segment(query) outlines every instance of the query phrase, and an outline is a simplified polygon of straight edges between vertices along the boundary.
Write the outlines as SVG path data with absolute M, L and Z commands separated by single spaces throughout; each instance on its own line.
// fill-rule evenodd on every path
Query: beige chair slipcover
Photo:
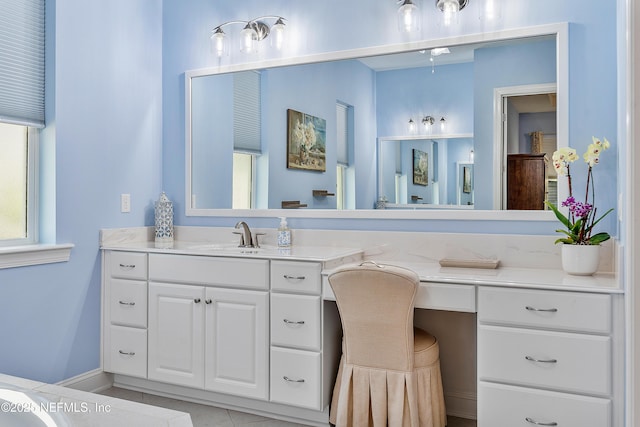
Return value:
M 329 275 L 329 282 L 335 295 L 343 329 L 343 352 L 334 389 L 330 411 L 330 422 L 338 427 L 365 426 L 401 426 L 442 427 L 446 425 L 446 416 L 440 368 L 438 343 L 435 337 L 413 326 L 414 302 L 419 282 L 418 276 L 413 271 L 393 266 L 364 263 L 360 266 L 344 268 Z

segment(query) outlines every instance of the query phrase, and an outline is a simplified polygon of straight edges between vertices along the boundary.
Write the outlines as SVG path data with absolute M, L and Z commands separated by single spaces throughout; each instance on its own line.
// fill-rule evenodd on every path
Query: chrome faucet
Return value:
M 235 226 L 236 229 L 242 229 L 241 234 L 241 238 L 240 247 L 247 247 L 249 248 L 254 247 L 252 240 L 252 237 L 250 229 L 246 222 L 240 220 Z

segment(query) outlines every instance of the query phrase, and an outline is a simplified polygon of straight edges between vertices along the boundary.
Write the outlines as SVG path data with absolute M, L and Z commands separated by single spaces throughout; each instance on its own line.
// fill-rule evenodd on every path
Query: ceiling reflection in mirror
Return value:
M 224 209 L 280 209 L 285 208 L 342 210 L 379 208 L 382 198 L 391 206 L 419 205 L 426 208 L 493 209 L 496 203 L 494 151 L 501 150 L 502 141 L 494 135 L 494 89 L 502 87 L 556 83 L 556 39 L 552 35 L 451 46 L 448 53 L 433 56 L 428 49 L 384 55 L 215 74 L 187 76 L 189 93 L 187 97 L 187 190 L 189 207 L 193 210 Z M 426 165 L 424 179 L 415 181 L 414 155 L 415 151 L 423 153 L 422 163 Z M 522 151 L 530 150 L 529 134 L 537 129 L 520 129 Z M 288 120 L 288 109 L 300 113 L 300 119 Z M 435 117 L 435 125 L 423 126 L 423 118 Z M 445 118 L 446 128 L 439 128 L 440 118 Z M 296 161 L 309 167 L 291 167 Z M 409 130 L 410 118 L 418 126 Z M 545 132 L 553 131 L 546 124 Z

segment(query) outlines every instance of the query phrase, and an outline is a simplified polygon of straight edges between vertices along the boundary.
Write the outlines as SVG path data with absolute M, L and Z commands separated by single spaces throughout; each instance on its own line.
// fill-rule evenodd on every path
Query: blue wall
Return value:
M 47 62 L 47 128 L 42 141 L 46 163 L 44 181 L 49 192 L 46 197 L 45 240 L 74 243 L 70 261 L 66 263 L 0 270 L 0 340 L 3 344 L 0 353 L 0 372 L 50 382 L 56 382 L 98 368 L 100 359 L 100 276 L 99 229 L 106 227 L 138 226 L 151 223 L 153 202 L 161 190 L 162 106 L 161 68 L 162 8 L 156 0 L 89 2 L 82 0 L 47 1 L 47 25 L 48 47 L 55 49 L 55 61 Z M 131 193 L 131 214 L 120 214 L 120 193 Z
M 557 120 L 555 112 L 541 112 L 539 113 L 523 113 L 519 115 L 519 152 L 524 153 L 531 152 L 531 132 L 540 131 L 545 135 L 547 135 L 555 133 Z
M 356 172 L 369 170 L 375 159 L 376 135 L 370 124 L 375 122 L 374 73 L 358 61 L 343 61 L 333 63 L 271 69 L 262 72 L 264 146 L 268 146 L 269 169 L 279 173 L 271 173 L 269 179 L 269 208 L 280 208 L 282 200 L 298 200 L 312 208 L 335 208 L 337 200 L 333 197 L 323 198 L 312 197 L 312 189 L 336 191 L 336 105 L 337 101 L 354 107 L 354 163 Z M 292 109 L 326 120 L 326 172 L 312 172 L 286 168 L 287 153 L 286 142 L 287 109 Z M 357 193 L 356 207 L 371 209 L 375 198 L 375 179 L 364 176 L 356 178 L 369 183 L 367 191 Z
M 214 26 L 227 20 L 252 18 L 264 14 L 281 14 L 287 18 L 292 39 L 282 56 L 296 56 L 412 41 L 396 32 L 396 2 L 384 0 L 323 1 L 298 3 L 287 0 L 218 0 L 114 0 L 106 3 L 81 0 L 47 0 L 49 43 L 55 50 L 55 61 L 47 63 L 47 128 L 44 133 L 43 154 L 48 159 L 43 182 L 48 191 L 45 201 L 45 240 L 75 243 L 69 263 L 0 270 L 0 318 L 5 326 L 0 333 L 0 340 L 6 344 L 0 354 L 0 371 L 52 383 L 99 367 L 100 267 L 98 240 L 100 228 L 152 225 L 152 202 L 164 188 L 175 203 L 176 223 L 184 225 L 234 225 L 235 218 L 197 218 L 184 216 L 184 71 L 217 65 L 209 51 L 208 34 Z M 624 82 L 618 88 L 617 45 L 616 34 L 624 34 L 625 26 L 617 24 L 615 8 L 580 0 L 499 0 L 503 18 L 495 24 L 478 20 L 480 1 L 471 1 L 461 16 L 458 26 L 448 30 L 436 25 L 423 25 L 423 31 L 412 40 L 441 38 L 449 35 L 570 21 L 570 143 L 582 153 L 594 135 L 608 137 L 613 144 L 611 155 L 603 158 L 598 171 L 598 186 L 615 187 L 617 181 L 616 150 L 625 143 L 615 139 L 619 124 L 616 92 L 625 93 Z M 471 232 L 552 233 L 557 224 L 441 221 L 319 220 L 290 220 L 293 228 L 372 229 Z M 131 193 L 132 211 L 128 215 L 119 213 L 119 194 Z M 423 22 L 434 22 L 440 17 L 427 1 L 422 3 Z M 266 60 L 272 55 L 266 51 L 256 58 L 247 60 L 236 53 L 224 60 L 230 63 Z M 602 207 L 615 206 L 615 191 L 598 191 Z M 254 225 L 276 227 L 276 219 L 256 220 Z M 607 229 L 615 230 L 615 218 L 609 217 Z
M 192 115 L 192 134 L 193 146 L 191 156 L 193 169 L 200 171 L 192 177 L 192 196 L 191 203 L 198 208 L 217 206 L 224 208 L 232 208 L 232 189 L 230 185 L 215 185 L 215 183 L 232 183 L 234 126 L 233 117 L 233 96 L 234 80 L 231 73 L 217 76 L 204 76 L 193 79 L 192 84 L 194 94 L 191 101 Z M 221 98 L 231 102 L 220 102 Z M 215 163 L 216 167 L 210 167 Z
M 376 76 L 377 90 L 377 114 L 378 136 L 391 136 L 408 135 L 407 124 L 411 117 L 418 126 L 418 134 L 428 134 L 420 121 L 426 116 L 433 116 L 436 120 L 431 133 L 440 133 L 438 120 L 444 116 L 447 121 L 447 133 L 473 133 L 474 118 L 473 103 L 474 68 L 472 62 L 466 63 L 436 66 L 433 74 L 430 68 L 414 68 L 399 70 L 378 72 Z

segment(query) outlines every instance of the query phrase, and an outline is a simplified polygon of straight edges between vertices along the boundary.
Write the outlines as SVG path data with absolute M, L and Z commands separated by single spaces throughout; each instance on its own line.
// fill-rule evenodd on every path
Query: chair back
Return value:
M 410 270 L 394 266 L 364 263 L 359 266 L 343 268 L 330 275 L 328 279 L 335 296 L 343 328 L 343 351 L 346 364 L 401 371 L 411 371 L 413 367 L 414 338 L 413 333 L 414 302 L 419 282 L 417 274 Z

